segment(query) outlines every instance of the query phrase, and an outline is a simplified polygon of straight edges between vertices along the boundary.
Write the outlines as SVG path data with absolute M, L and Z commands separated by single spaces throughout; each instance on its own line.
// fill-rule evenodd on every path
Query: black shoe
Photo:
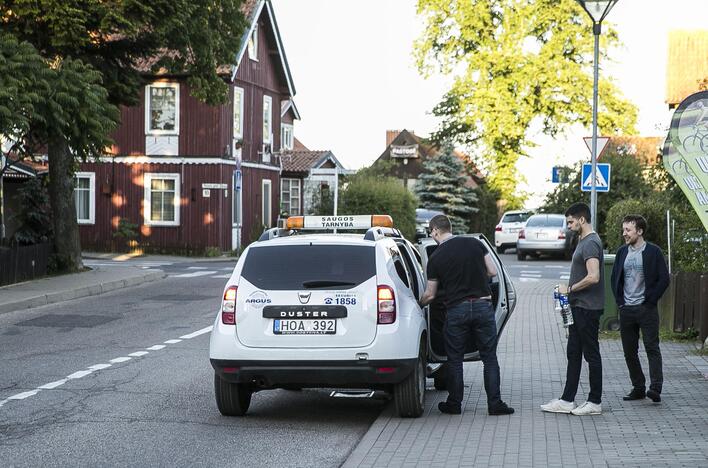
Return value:
M 457 407 L 452 405 L 447 402 L 440 402 L 438 405 L 438 409 L 443 413 L 457 415 L 461 414 L 461 407 Z
M 661 402 L 661 398 L 660 393 L 657 392 L 653 390 L 650 390 L 646 392 L 646 396 L 652 400 L 655 403 Z
M 645 391 L 643 390 L 636 389 L 632 389 L 629 394 L 623 397 L 623 400 L 626 401 L 640 400 L 645 398 L 646 396 Z
M 489 408 L 488 410 L 488 414 L 491 415 L 509 415 L 514 413 L 514 408 L 510 407 L 506 404 L 506 403 L 502 402 L 500 404 L 494 407 Z

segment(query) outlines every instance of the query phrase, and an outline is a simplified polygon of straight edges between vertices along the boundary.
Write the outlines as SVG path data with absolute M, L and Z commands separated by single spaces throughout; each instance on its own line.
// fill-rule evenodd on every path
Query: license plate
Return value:
M 273 323 L 273 333 L 277 335 L 311 335 L 332 334 L 336 334 L 336 320 L 332 319 L 316 320 L 297 320 L 275 319 Z
M 543 239 L 547 238 L 547 233 L 537 233 L 537 238 L 539 239 Z

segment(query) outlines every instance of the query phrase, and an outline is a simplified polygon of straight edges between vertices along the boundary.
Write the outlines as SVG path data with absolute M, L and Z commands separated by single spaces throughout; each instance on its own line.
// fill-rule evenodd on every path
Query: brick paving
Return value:
M 343 466 L 347 467 L 418 466 L 432 467 L 471 466 L 529 466 L 552 467 L 570 466 L 589 467 L 708 466 L 708 358 L 695 354 L 691 343 L 661 343 L 665 379 L 661 404 L 654 404 L 648 399 L 638 402 L 624 402 L 621 397 L 631 388 L 619 340 L 601 340 L 603 367 L 603 414 L 598 416 L 579 416 L 543 413 L 538 406 L 561 395 L 565 377 L 565 332 L 552 308 L 551 290 L 555 282 L 543 280 L 535 283 L 518 283 L 519 303 L 499 343 L 498 354 L 502 375 L 502 398 L 517 410 L 512 416 L 487 416 L 481 363 L 465 364 L 466 393 L 461 416 L 442 415 L 437 409 L 437 403 L 446 399 L 447 392 L 435 391 L 430 380 L 426 395 L 426 413 L 416 420 L 395 417 L 391 404 L 375 422 Z M 585 362 L 576 403 L 584 402 L 588 391 L 587 367 Z M 648 364 L 641 344 L 640 357 L 648 379 Z

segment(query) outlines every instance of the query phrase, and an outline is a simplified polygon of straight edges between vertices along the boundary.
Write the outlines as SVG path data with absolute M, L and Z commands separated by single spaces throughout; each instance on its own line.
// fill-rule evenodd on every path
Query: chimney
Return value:
M 387 130 L 386 133 L 386 147 L 388 147 L 393 141 L 401 132 L 400 130 Z

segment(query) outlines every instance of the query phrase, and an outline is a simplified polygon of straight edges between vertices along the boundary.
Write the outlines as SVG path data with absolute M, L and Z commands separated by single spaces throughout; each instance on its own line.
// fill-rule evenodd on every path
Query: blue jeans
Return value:
M 451 307 L 447 311 L 447 317 L 444 328 L 445 347 L 448 361 L 447 370 L 447 380 L 449 394 L 447 400 L 448 404 L 457 408 L 461 407 L 464 389 L 463 380 L 463 360 L 466 346 L 473 337 L 475 341 L 484 367 L 484 384 L 489 408 L 493 408 L 501 404 L 500 391 L 500 372 L 496 354 L 497 338 L 497 332 L 494 312 L 490 300 L 478 300 L 473 302 L 466 301 Z

